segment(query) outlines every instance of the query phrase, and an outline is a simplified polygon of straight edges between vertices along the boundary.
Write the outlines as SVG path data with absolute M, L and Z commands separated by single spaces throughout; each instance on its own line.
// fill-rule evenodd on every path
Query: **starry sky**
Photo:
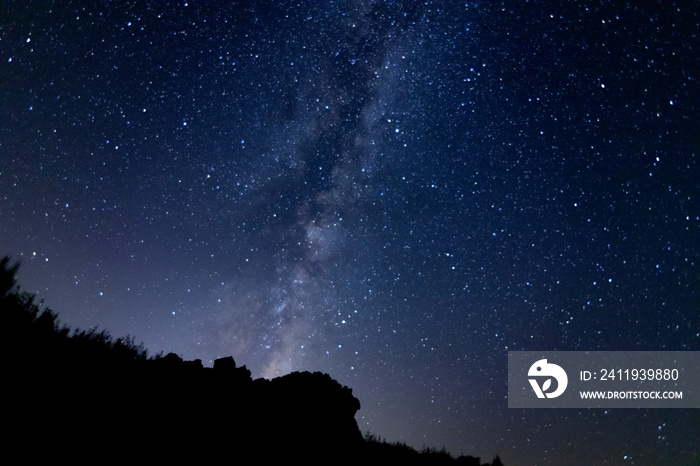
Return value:
M 257 377 L 272 378 L 292 371 L 321 370 L 352 389 L 363 405 L 356 418 L 362 430 L 417 447 L 444 447 L 454 455 L 470 454 L 489 461 L 498 453 L 505 464 L 689 464 L 700 455 L 700 410 L 577 409 L 529 410 L 507 408 L 507 351 L 525 350 L 700 350 L 700 130 L 699 54 L 700 3 L 692 1 L 603 2 L 454 1 L 44 1 L 0 2 L 0 253 L 23 261 L 18 280 L 23 289 L 37 294 L 70 328 L 106 328 L 113 336 L 131 335 L 153 354 L 172 352 L 210 367 L 215 358 L 231 355 Z

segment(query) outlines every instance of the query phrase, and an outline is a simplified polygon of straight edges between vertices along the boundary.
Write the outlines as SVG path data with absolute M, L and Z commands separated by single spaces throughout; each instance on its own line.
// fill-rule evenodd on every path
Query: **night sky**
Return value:
M 700 2 L 354 1 L 239 2 L 189 1 L 22 1 L 0 3 L 0 253 L 22 261 L 18 283 L 58 313 L 60 322 L 74 328 L 104 328 L 114 336 L 131 335 L 153 354 L 172 352 L 210 367 L 216 358 L 231 355 L 257 377 L 269 378 L 295 371 L 323 371 L 352 389 L 363 405 L 356 417 L 361 430 L 417 447 L 444 447 L 454 455 L 499 456 L 506 465 L 689 464 L 700 455 L 700 409 L 508 409 L 507 404 L 507 351 L 524 350 L 700 350 Z

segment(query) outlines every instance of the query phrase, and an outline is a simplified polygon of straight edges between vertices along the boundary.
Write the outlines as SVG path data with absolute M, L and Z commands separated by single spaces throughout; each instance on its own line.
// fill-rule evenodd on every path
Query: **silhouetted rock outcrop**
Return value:
M 50 309 L 40 310 L 33 297 L 15 290 L 16 267 L 6 258 L 0 262 L 0 320 L 4 337 L 0 339 L 3 357 L 3 419 L 10 432 L 4 435 L 8 458 L 14 453 L 31 462 L 54 460 L 68 454 L 77 455 L 86 462 L 105 461 L 191 461 L 199 463 L 239 459 L 270 462 L 304 460 L 305 464 L 345 464 L 364 461 L 412 464 L 444 464 L 456 462 L 447 452 L 430 450 L 419 453 L 409 447 L 362 437 L 355 419 L 360 403 L 350 390 L 322 372 L 296 372 L 271 380 L 253 379 L 246 366 L 237 367 L 233 357 L 217 358 L 212 369 L 204 367 L 201 360 L 186 361 L 174 353 L 149 357 L 142 345 L 136 345 L 131 337 L 113 339 L 105 330 L 71 331 L 58 325 L 57 316 Z M 477 461 L 460 459 L 459 463 L 478 465 Z
M 220 358 L 214 361 L 214 365 L 213 366 L 214 370 L 223 371 L 231 371 L 236 369 L 236 364 L 234 358 L 231 356 L 227 356 L 229 357 Z

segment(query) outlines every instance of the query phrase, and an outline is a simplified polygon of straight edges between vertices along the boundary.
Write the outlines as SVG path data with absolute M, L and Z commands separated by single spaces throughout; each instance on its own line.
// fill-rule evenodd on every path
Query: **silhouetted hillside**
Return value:
M 0 263 L 0 312 L 3 332 L 2 345 L 4 392 L 3 417 L 11 432 L 5 438 L 11 453 L 21 454 L 26 461 L 64 459 L 82 462 L 120 460 L 183 461 L 285 461 L 297 458 L 313 463 L 344 464 L 366 461 L 376 463 L 481 465 L 478 458 L 468 457 L 452 458 L 447 452 L 428 449 L 420 453 L 405 445 L 387 443 L 370 434 L 363 438 L 354 417 L 361 404 L 351 391 L 323 373 L 296 372 L 271 380 L 253 379 L 246 366 L 238 367 L 232 356 L 216 360 L 213 368 L 204 368 L 200 360 L 186 361 L 174 354 L 149 356 L 144 348 L 129 337 L 113 339 L 106 331 L 74 331 L 59 325 L 56 314 L 49 309 L 42 310 L 31 295 L 19 292 L 14 283 L 18 265 L 5 258 Z M 493 466 L 501 463 L 496 457 Z

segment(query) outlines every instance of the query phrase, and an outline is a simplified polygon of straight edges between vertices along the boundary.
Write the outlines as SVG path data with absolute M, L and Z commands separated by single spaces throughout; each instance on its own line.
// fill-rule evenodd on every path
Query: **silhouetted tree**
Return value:
M 491 466 L 503 466 L 503 464 L 499 456 L 497 454 L 496 456 L 491 463 Z

